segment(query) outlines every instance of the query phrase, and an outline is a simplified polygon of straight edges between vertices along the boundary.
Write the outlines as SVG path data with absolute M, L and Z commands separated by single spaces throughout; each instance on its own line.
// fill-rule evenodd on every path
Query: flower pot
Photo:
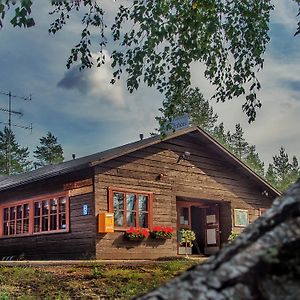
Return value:
M 141 241 L 145 238 L 144 237 L 140 237 L 127 235 L 128 236 L 125 236 L 126 239 L 130 241 Z
M 152 238 L 157 239 L 163 240 L 167 239 L 171 239 L 173 237 L 166 235 L 158 235 L 154 233 L 152 233 L 150 234 Z
M 192 247 L 187 247 L 187 248 L 184 246 L 179 246 L 178 250 L 178 254 L 183 255 L 187 255 L 185 254 L 190 255 L 192 254 Z

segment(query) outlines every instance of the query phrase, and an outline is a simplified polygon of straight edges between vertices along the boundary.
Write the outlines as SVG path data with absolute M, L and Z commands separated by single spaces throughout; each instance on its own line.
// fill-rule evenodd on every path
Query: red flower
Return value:
M 166 226 L 154 226 L 151 230 L 151 234 L 153 237 L 158 236 L 160 237 L 171 238 L 174 232 L 174 229 L 172 227 Z
M 126 230 L 125 235 L 127 237 L 135 238 L 139 238 L 141 239 L 145 238 L 149 236 L 149 230 L 145 228 L 141 228 L 131 227 L 130 229 Z

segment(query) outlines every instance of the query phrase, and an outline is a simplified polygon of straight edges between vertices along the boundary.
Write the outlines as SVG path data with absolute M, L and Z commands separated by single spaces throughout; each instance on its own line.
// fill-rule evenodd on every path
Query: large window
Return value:
M 0 215 L 2 220 L 0 236 L 15 236 L 62 231 L 67 231 L 69 227 L 68 225 L 69 221 L 68 208 L 68 196 L 60 194 L 52 196 L 32 199 L 25 202 L 25 201 L 8 206 L 1 206 Z
M 66 207 L 67 201 L 66 197 L 56 197 L 50 199 L 38 201 L 34 201 L 34 233 L 41 232 L 64 230 L 67 228 L 66 211 Z
M 122 190 L 115 188 L 109 188 L 109 211 L 114 213 L 114 217 L 115 227 L 119 228 L 138 227 L 147 228 L 151 227 L 152 217 L 152 193 L 142 192 L 140 191 Z

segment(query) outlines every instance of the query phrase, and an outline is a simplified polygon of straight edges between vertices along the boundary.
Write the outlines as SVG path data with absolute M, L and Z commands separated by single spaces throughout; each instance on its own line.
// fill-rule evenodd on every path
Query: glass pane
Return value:
M 126 194 L 126 201 L 127 211 L 134 210 L 136 210 L 136 195 L 134 194 Z
M 17 206 L 17 219 L 22 219 L 22 206 Z
M 28 204 L 24 204 L 23 206 L 24 212 L 24 218 L 29 218 L 29 205 Z
M 57 225 L 56 227 L 57 216 L 56 214 L 52 214 L 51 216 L 50 214 L 50 230 L 56 230 L 56 229 Z
M 10 223 L 10 232 L 11 236 L 13 234 L 15 234 L 15 223 L 16 222 L 12 221 Z
M 64 214 L 60 214 L 59 217 L 59 229 L 66 229 L 66 215 Z
M 17 220 L 16 225 L 16 234 L 21 234 L 22 232 L 22 220 Z
M 42 212 L 43 215 L 48 215 L 49 205 L 49 201 L 47 200 L 45 201 L 43 201 Z
M 4 211 L 4 221 L 7 221 L 8 219 L 8 212 L 9 212 L 8 208 L 5 208 Z
M 42 219 L 42 231 L 48 231 L 48 216 L 43 216 Z
M 180 220 L 179 221 L 180 225 L 189 225 L 189 211 L 188 207 L 184 207 L 180 208 L 180 217 L 179 215 Z
M 15 207 L 11 207 L 10 210 L 10 220 L 14 220 L 15 218 L 16 208 Z
M 123 210 L 124 208 L 124 195 L 123 193 L 119 193 L 115 192 L 113 198 L 114 206 L 114 210 Z
M 66 212 L 66 199 L 65 197 L 61 197 L 60 199 L 59 197 L 59 212 Z
M 29 231 L 29 219 L 24 219 L 23 222 L 23 233 L 28 233 Z
M 34 232 L 39 232 L 40 230 L 40 218 L 38 217 L 36 218 L 34 218 Z
M 56 215 L 57 211 L 57 199 L 51 199 L 50 202 L 50 214 L 54 214 L 55 213 Z
M 124 212 L 122 211 L 115 211 L 114 214 L 114 220 L 115 226 L 122 227 L 124 226 Z
M 127 227 L 135 227 L 136 225 L 136 213 L 132 211 L 127 211 Z
M 41 204 L 40 202 L 35 202 L 34 205 L 34 216 L 40 216 L 40 212 Z
M 139 210 L 142 211 L 148 211 L 148 196 L 144 195 L 139 195 Z
M 7 225 L 10 223 L 6 222 L 2 225 L 4 225 L 3 229 L 4 227 L 3 233 L 4 235 L 8 235 L 8 230 L 9 226 Z
M 139 213 L 139 227 L 146 228 L 148 228 L 148 213 L 140 212 Z

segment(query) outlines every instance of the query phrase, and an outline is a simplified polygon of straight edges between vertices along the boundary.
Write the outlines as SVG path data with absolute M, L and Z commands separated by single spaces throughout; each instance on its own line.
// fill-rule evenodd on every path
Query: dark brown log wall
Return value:
M 5 256 L 12 256 L 17 257 L 24 254 L 25 259 L 80 259 L 87 259 L 95 257 L 95 243 L 96 223 L 94 206 L 94 194 L 91 193 L 83 195 L 75 196 L 69 198 L 70 220 L 70 231 L 67 233 L 55 233 L 45 234 L 23 237 L 5 237 L 0 239 L 0 260 Z M 11 191 L 1 193 L 1 204 L 13 201 L 25 200 L 30 198 L 63 191 L 63 184 L 74 180 L 85 179 L 81 177 L 84 172 L 77 174 L 54 178 L 49 180 L 29 185 L 22 188 L 16 188 Z M 82 216 L 82 204 L 88 204 L 90 208 L 90 214 L 87 216 Z
M 259 216 L 259 208 L 269 208 L 275 195 L 266 196 L 262 194 L 263 190 L 243 175 L 220 155 L 213 152 L 191 136 L 186 135 L 145 148 L 104 163 L 96 167 L 95 174 L 95 187 L 96 213 L 108 210 L 107 188 L 111 186 L 120 188 L 154 192 L 153 215 L 153 225 L 169 225 L 176 228 L 177 217 L 176 210 L 176 200 L 193 199 L 205 199 L 219 201 L 220 207 L 221 241 L 225 243 L 231 231 L 233 222 L 233 208 L 248 209 L 251 223 Z M 107 259 L 114 258 L 118 259 L 143 258 L 153 258 L 176 255 L 177 251 L 176 239 L 159 244 L 150 238 L 139 244 L 124 241 L 122 231 L 108 234 L 98 234 L 96 245 L 96 258 L 101 259 Z M 185 151 L 191 152 L 189 160 L 182 160 L 177 163 L 178 157 Z M 156 177 L 160 174 L 164 175 L 160 180 Z M 239 228 L 232 228 L 238 232 L 242 230 Z

